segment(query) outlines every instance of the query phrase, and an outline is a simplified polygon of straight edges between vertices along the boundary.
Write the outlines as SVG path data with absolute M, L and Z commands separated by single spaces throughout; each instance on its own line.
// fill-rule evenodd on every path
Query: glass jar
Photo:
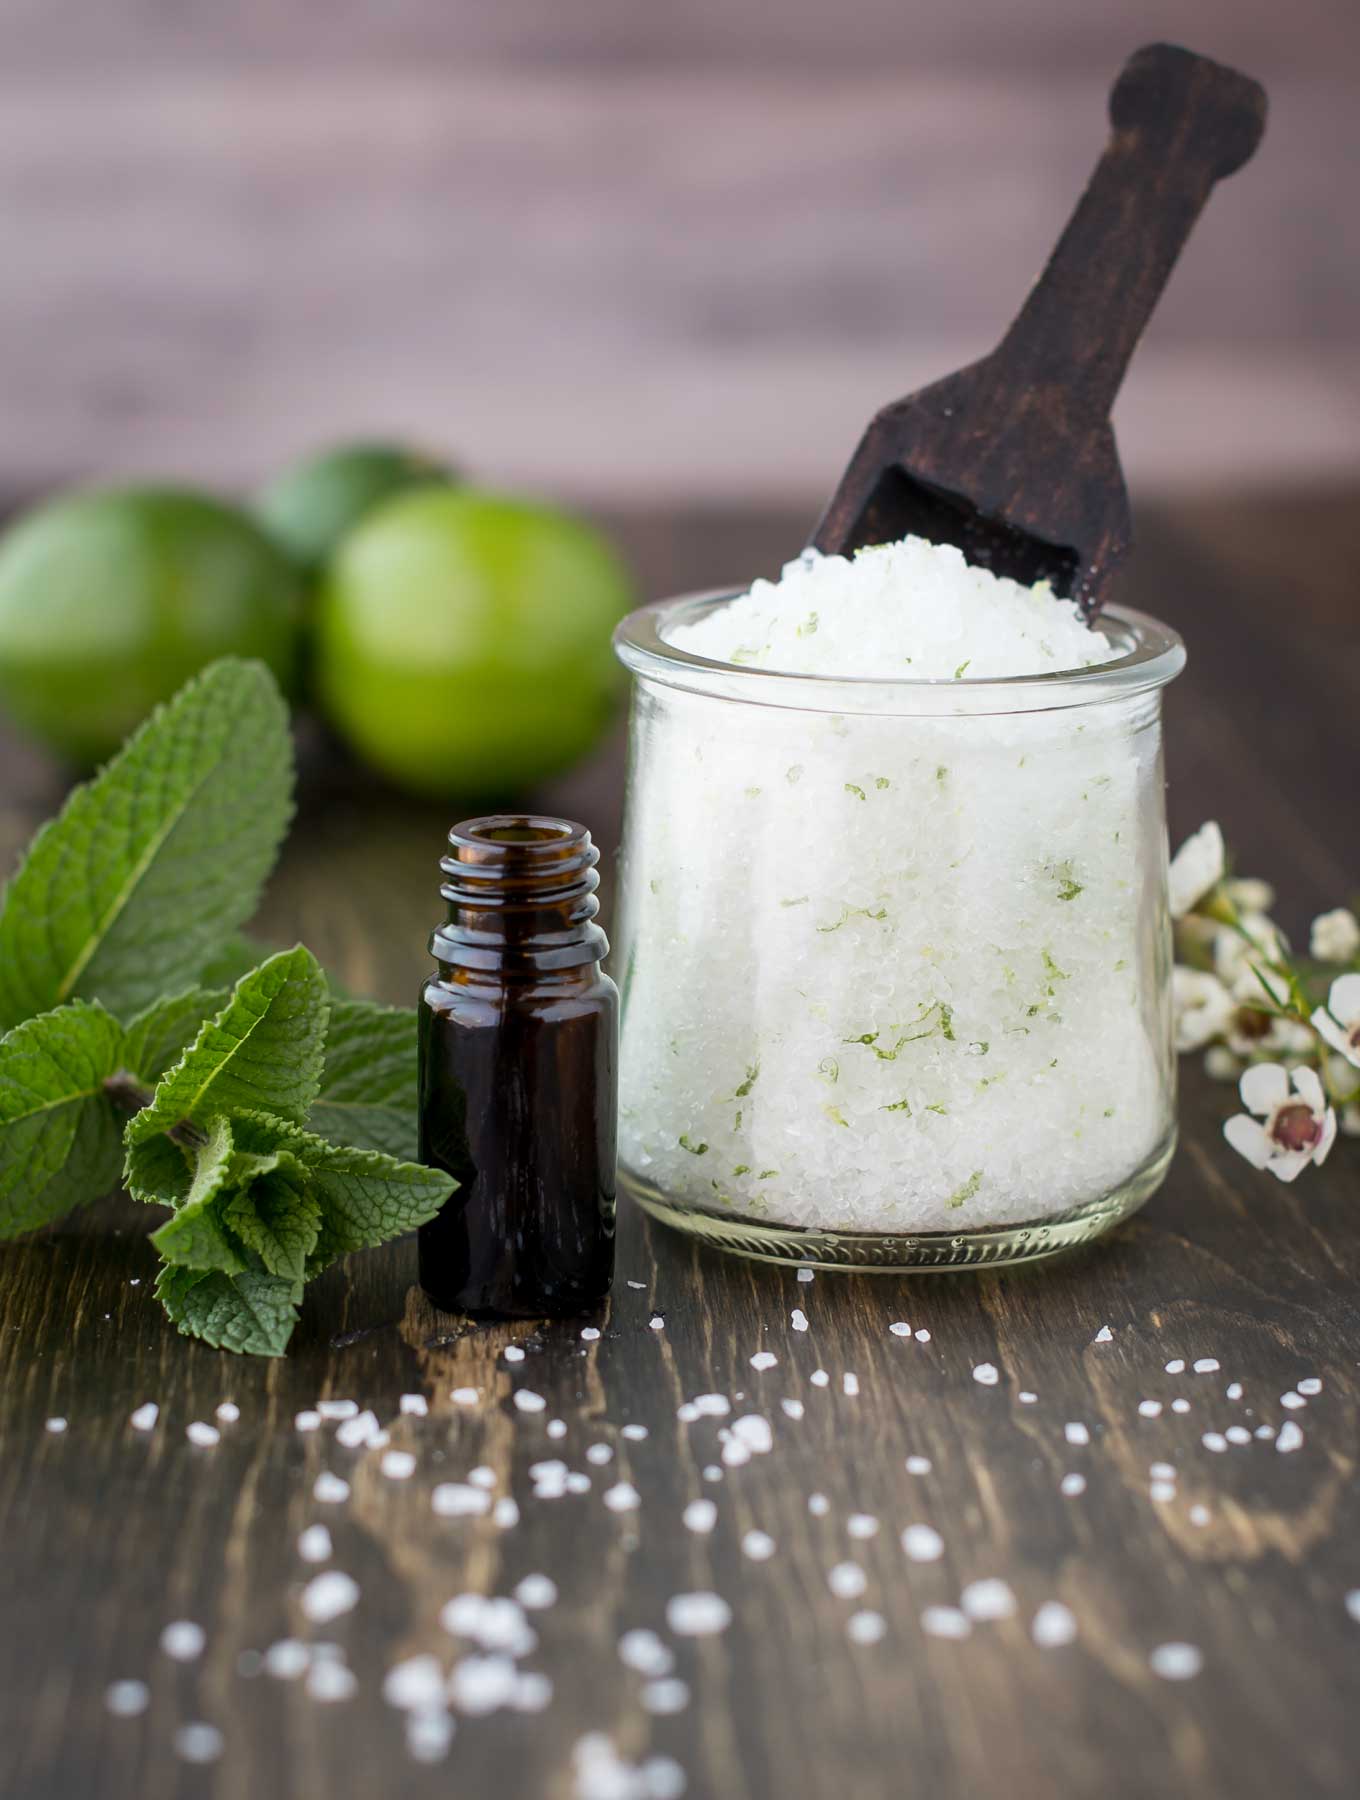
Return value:
M 1026 1261 L 1087 1240 L 1135 1210 L 1161 1183 L 1176 1141 L 1160 698 L 1185 661 L 1178 635 L 1142 613 L 1110 607 L 1097 626 L 1119 654 L 1103 666 L 1033 677 L 912 681 L 805 676 L 711 661 L 674 646 L 668 634 L 734 597 L 718 592 L 644 606 L 619 626 L 615 648 L 635 678 L 616 972 L 622 991 L 620 1182 L 650 1213 L 721 1248 L 768 1260 L 831 1267 L 941 1267 Z

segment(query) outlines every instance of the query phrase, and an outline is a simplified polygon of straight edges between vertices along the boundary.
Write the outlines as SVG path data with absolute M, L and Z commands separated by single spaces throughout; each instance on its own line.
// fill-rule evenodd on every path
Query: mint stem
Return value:
M 133 1115 L 149 1105 L 153 1097 L 153 1091 L 139 1080 L 131 1071 L 118 1070 L 106 1077 L 102 1084 L 104 1093 L 120 1111 Z

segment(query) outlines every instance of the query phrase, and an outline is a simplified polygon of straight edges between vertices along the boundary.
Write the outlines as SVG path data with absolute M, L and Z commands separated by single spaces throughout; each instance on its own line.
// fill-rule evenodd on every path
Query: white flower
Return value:
M 1224 1044 L 1214 1044 L 1207 1050 L 1204 1060 L 1205 1073 L 1212 1079 L 1222 1081 L 1236 1081 L 1239 1077 L 1242 1067 L 1240 1060 Z
M 1225 1032 L 1227 1046 L 1242 1059 L 1269 1057 L 1289 1058 L 1309 1055 L 1314 1046 L 1313 1032 L 1299 1020 L 1281 1017 L 1249 1002 L 1237 1002 Z M 1258 985 L 1257 994 L 1262 1001 L 1265 997 Z
M 1344 1108 L 1340 1120 L 1340 1130 L 1344 1135 L 1360 1138 L 1360 1103 L 1351 1103 Z
M 1310 953 L 1318 961 L 1342 964 L 1352 962 L 1360 951 L 1360 922 L 1349 908 L 1340 907 L 1321 915 L 1313 921 L 1310 936 Z
M 1173 970 L 1172 992 L 1176 1051 L 1183 1054 L 1203 1047 L 1222 1035 L 1234 1014 L 1236 1003 L 1216 975 L 1177 965 Z
M 1294 1069 L 1292 1076 L 1279 1064 L 1259 1064 L 1245 1070 L 1239 1085 L 1242 1101 L 1255 1118 L 1239 1113 L 1224 1124 L 1224 1134 L 1229 1144 L 1257 1169 L 1268 1169 L 1281 1181 L 1292 1182 L 1308 1163 L 1323 1163 L 1336 1136 L 1337 1123 L 1316 1072 L 1306 1067 Z
M 1221 929 L 1214 938 L 1213 951 L 1216 972 L 1224 983 L 1239 999 L 1261 1002 L 1267 993 L 1254 971 L 1260 967 L 1270 981 L 1270 965 L 1284 961 L 1287 947 L 1282 932 L 1265 914 L 1248 913 L 1240 916 L 1239 929 Z
M 1311 1016 L 1313 1025 L 1330 1046 L 1356 1067 L 1360 1067 L 1360 974 L 1345 974 L 1333 981 L 1330 988 L 1326 1008 L 1318 1007 Z
M 1251 912 L 1267 914 L 1276 901 L 1276 891 L 1270 883 L 1262 879 L 1249 877 L 1232 877 L 1225 882 L 1225 892 L 1239 913 Z
M 1225 847 L 1221 830 L 1217 823 L 1212 821 L 1205 824 L 1180 846 L 1169 867 L 1169 903 L 1172 917 L 1178 919 L 1183 917 L 1223 879 L 1226 863 Z

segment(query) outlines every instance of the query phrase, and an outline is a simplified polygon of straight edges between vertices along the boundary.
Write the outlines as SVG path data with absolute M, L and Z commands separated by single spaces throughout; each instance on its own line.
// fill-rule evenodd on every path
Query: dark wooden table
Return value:
M 472 1328 L 430 1309 L 415 1286 L 410 1244 L 354 1259 L 315 1285 L 286 1361 L 239 1361 L 176 1337 L 151 1296 L 150 1219 L 117 1199 L 0 1253 L 0 1792 L 17 1800 L 163 1796 L 573 1795 L 577 1741 L 603 1731 L 630 1764 L 673 1757 L 694 1796 L 1149 1796 L 1351 1796 L 1360 1754 L 1360 1625 L 1344 1601 L 1359 1585 L 1360 1144 L 1288 1188 L 1245 1167 L 1218 1135 L 1233 1094 L 1184 1069 L 1183 1144 L 1166 1185 L 1142 1214 L 1095 1248 L 1029 1273 L 815 1280 L 705 1254 L 624 1211 L 617 1288 L 593 1344 L 572 1324 Z M 1247 869 L 1276 878 L 1292 930 L 1356 882 L 1360 643 L 1354 495 L 1147 509 L 1131 597 L 1183 627 L 1192 663 L 1168 700 L 1174 832 L 1219 816 Z M 356 989 L 409 1000 L 423 967 L 444 814 L 377 794 L 334 756 L 311 750 L 301 823 L 267 904 L 266 930 L 304 938 Z M 529 1573 L 547 1573 L 560 1590 L 523 1665 L 552 1677 L 547 1709 L 462 1717 L 444 1761 L 415 1761 L 381 1686 L 392 1663 L 428 1651 L 448 1667 L 467 1650 L 440 1628 L 439 1611 L 457 1593 L 507 1594 Z M 774 514 L 616 520 L 652 593 L 769 569 L 807 521 Z M 358 1690 L 339 1704 L 257 1670 L 258 1654 L 290 1636 L 342 1645 Z M 320 1519 L 361 1594 L 354 1611 L 320 1626 L 304 1617 L 298 1532 Z M 369 1406 L 418 1465 L 406 1481 L 382 1475 L 379 1455 L 292 1423 L 321 1397 Z M 47 766 L 10 743 L 1 751 L 0 867 L 56 796 Z M 774 1448 L 710 1481 L 723 1420 L 677 1421 L 681 1402 L 713 1391 L 772 1421 Z M 652 1628 L 673 1646 L 688 1705 L 655 1715 L 615 1646 L 631 1628 Z M 923 1631 L 921 1614 L 988 1576 L 1010 1584 L 1018 1611 L 955 1642 Z M 606 843 L 617 833 L 620 744 L 541 801 L 585 816 Z M 434 1515 L 431 1490 L 484 1467 L 519 1521 Z M 676 1641 L 665 1626 L 670 1596 L 711 1589 L 734 1609 L 725 1634 Z M 1215 1454 L 1201 1434 L 1291 1419 L 1305 1441 L 1290 1455 L 1265 1438 Z M 535 1499 L 529 1466 L 556 1457 L 592 1478 L 590 1492 Z M 1079 1635 L 1065 1648 L 1033 1645 L 1032 1616 L 1055 1598 L 1071 1608 Z M 221 1757 L 197 1766 L 176 1751 L 176 1731 L 196 1720 L 221 1729 Z M 1155 1674 L 1148 1656 L 1167 1642 L 1194 1645 L 1203 1670 L 1185 1682 Z M 157 1645 L 175 1619 L 203 1626 L 203 1654 L 177 1663 Z M 104 1691 L 120 1678 L 150 1684 L 145 1713 L 113 1717 Z M 898 1540 L 912 1522 L 939 1528 L 941 1559 L 913 1563 Z M 241 1409 L 213 1449 L 185 1439 L 224 1400 Z M 863 1598 L 834 1595 L 827 1572 L 848 1561 L 864 1570 Z M 698 1495 L 718 1504 L 711 1535 L 685 1529 L 681 1511 Z M 883 1616 L 881 1642 L 852 1643 L 846 1622 L 863 1609 Z M 312 1498 L 323 1469 L 351 1484 L 342 1505 Z M 631 1512 L 605 1506 L 603 1491 L 626 1479 L 641 1498 Z M 665 1765 L 644 1785 L 582 1793 L 678 1792 Z M 1294 1413 L 1279 1398 L 1310 1376 L 1323 1387 Z M 1175 1465 L 1174 1493 L 1153 1497 L 1150 1464 Z M 742 1551 L 751 1530 L 775 1540 L 766 1561 Z M 511 1405 L 524 1386 L 547 1398 L 542 1414 Z M 151 1432 L 128 1424 L 145 1401 L 161 1408 Z M 889 1333 L 900 1319 L 931 1332 L 927 1343 Z M 427 1397 L 428 1417 L 399 1413 L 406 1393 Z

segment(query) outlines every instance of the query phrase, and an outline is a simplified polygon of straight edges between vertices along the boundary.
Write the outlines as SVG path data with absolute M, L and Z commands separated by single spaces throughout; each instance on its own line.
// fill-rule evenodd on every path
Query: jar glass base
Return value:
M 823 1270 L 892 1273 L 1002 1267 L 1041 1260 L 1093 1240 L 1138 1210 L 1162 1184 L 1177 1143 L 1174 1130 L 1156 1152 L 1115 1189 L 1049 1218 L 951 1233 L 859 1233 L 788 1226 L 704 1210 L 675 1201 L 622 1167 L 619 1185 L 651 1215 L 666 1225 L 694 1236 L 713 1249 L 763 1262 Z

